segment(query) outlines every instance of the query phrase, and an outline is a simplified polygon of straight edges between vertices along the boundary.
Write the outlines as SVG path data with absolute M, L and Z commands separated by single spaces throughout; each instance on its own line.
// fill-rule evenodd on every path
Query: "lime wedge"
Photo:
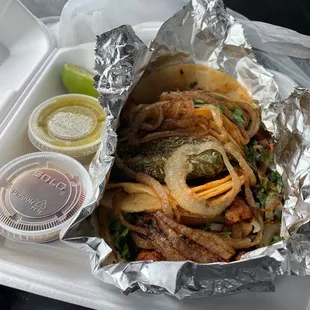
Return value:
M 98 98 L 100 94 L 94 88 L 94 79 L 93 81 L 94 74 L 85 69 L 70 63 L 65 63 L 63 67 L 62 74 L 62 82 L 68 93 L 75 93 L 89 95 Z

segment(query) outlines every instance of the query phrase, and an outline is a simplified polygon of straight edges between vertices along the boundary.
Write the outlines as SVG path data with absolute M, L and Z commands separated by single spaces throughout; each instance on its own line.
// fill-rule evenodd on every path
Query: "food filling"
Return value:
M 174 89 L 160 93 L 154 103 L 136 104 L 134 100 L 129 99 L 121 117 L 121 125 L 118 132 L 119 140 L 116 155 L 116 165 L 113 169 L 110 180 L 101 203 L 100 214 L 101 234 L 114 250 L 115 261 L 149 260 L 156 261 L 160 260 L 179 261 L 189 260 L 199 263 L 226 262 L 237 260 L 250 250 L 279 241 L 282 204 L 283 182 L 279 173 L 271 169 L 273 158 L 273 144 L 261 121 L 259 104 L 253 100 L 237 100 L 225 92 L 213 92 L 205 90 L 202 81 L 192 81 L 187 89 L 182 90 Z M 238 82 L 225 74 L 223 77 L 236 84 Z M 182 78 L 187 74 L 184 68 Z

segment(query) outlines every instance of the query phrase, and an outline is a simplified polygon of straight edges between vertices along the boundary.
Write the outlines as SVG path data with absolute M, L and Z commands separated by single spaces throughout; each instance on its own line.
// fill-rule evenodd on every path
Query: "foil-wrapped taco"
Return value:
M 260 246 L 267 246 L 279 240 L 281 215 L 283 182 L 279 173 L 270 169 L 273 157 L 273 145 L 265 131 L 261 128 L 260 107 L 250 96 L 244 87 L 231 76 L 221 71 L 193 63 L 162 68 L 142 77 L 124 108 L 120 123 L 116 165 L 131 181 L 126 183 L 120 175 L 119 182 L 107 184 L 105 197 L 101 200 L 100 217 L 104 218 L 109 214 L 109 221 L 101 220 L 105 225 L 105 235 L 114 251 L 124 259 L 163 261 L 191 261 L 201 263 L 226 262 L 239 259 L 245 252 Z

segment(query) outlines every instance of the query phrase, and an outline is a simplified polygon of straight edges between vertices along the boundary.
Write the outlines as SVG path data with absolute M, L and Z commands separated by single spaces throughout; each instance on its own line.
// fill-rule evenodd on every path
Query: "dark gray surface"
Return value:
M 251 20 L 262 21 L 273 24 L 292 29 L 303 34 L 310 35 L 310 0 L 224 0 L 224 3 L 231 9 L 245 16 Z
M 36 295 L 21 291 L 6 287 L 0 285 L 0 309 L 3 310 L 89 310 L 83 307 L 74 305 L 51 299 Z

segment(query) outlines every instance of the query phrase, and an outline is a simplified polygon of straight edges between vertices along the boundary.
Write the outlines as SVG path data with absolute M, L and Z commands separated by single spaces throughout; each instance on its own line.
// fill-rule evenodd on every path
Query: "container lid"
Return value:
M 5 117 L 7 113 L 20 96 L 23 91 L 29 84 L 31 80 L 36 73 L 42 66 L 44 62 L 55 48 L 55 43 L 52 37 L 41 21 L 36 18 L 17 0 L 1 0 L 0 11 L 0 122 Z
M 92 184 L 89 176 L 85 168 L 77 161 L 65 155 L 49 152 L 40 152 L 26 155 L 15 159 L 4 166 L 0 170 L 0 233 L 9 238 L 14 240 L 27 242 L 36 242 L 40 243 L 54 240 L 58 238 L 60 230 L 66 223 L 85 203 L 89 202 L 92 196 Z
M 29 138 L 35 147 L 42 151 L 51 151 L 65 154 L 74 157 L 80 157 L 89 155 L 96 152 L 100 144 L 100 138 L 102 129 L 106 115 L 103 109 L 96 98 L 90 96 L 78 94 L 67 94 L 54 97 L 47 100 L 38 106 L 33 112 L 30 117 L 28 127 L 28 132 Z

